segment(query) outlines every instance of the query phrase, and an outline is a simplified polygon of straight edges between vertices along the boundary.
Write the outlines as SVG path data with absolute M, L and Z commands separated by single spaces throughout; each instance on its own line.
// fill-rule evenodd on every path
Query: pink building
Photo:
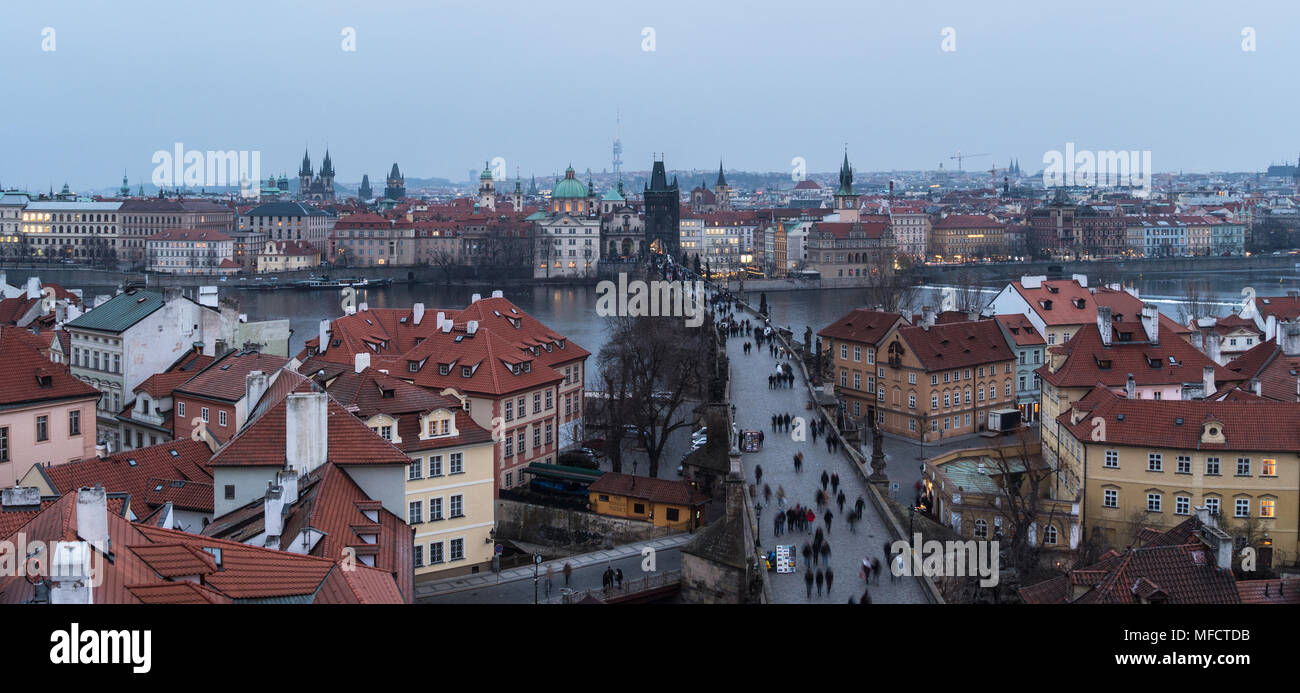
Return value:
M 67 365 L 53 363 L 41 353 L 19 328 L 0 326 L 0 357 L 5 365 L 0 371 L 0 486 L 10 487 L 35 464 L 52 466 L 95 456 L 96 436 L 96 405 L 100 392 L 70 375 Z

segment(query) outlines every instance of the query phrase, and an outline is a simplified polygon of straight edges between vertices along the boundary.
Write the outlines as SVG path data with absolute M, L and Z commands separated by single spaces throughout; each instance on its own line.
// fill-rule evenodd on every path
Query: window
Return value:
M 508 422 L 513 420 L 513 401 L 506 401 L 504 407 L 504 420 Z
M 931 432 L 937 432 L 938 428 L 938 424 L 937 420 L 931 420 L 930 424 L 930 428 Z
M 227 413 L 225 410 L 221 410 L 218 412 L 219 426 L 222 427 L 227 427 Z M 392 438 L 385 438 L 390 440 Z
M 988 524 L 986 520 L 978 519 L 974 523 L 974 536 L 978 538 L 987 538 L 988 534 Z
M 1163 468 L 1162 454 L 1158 453 L 1149 453 L 1148 458 L 1148 471 L 1161 472 Z
M 545 442 L 547 446 L 552 443 L 553 433 L 553 423 L 549 421 L 546 424 Z
M 1240 518 L 1244 518 L 1249 517 L 1250 504 L 1250 500 L 1246 498 L 1239 498 L 1235 500 L 1235 517 Z
M 443 514 L 442 510 L 443 500 L 441 497 L 434 497 L 429 499 L 429 521 L 442 520 L 443 518 Z
M 1261 476 L 1276 476 L 1276 459 L 1270 458 L 1266 458 L 1262 460 Z
M 464 538 L 458 538 L 450 540 L 450 560 L 455 561 L 465 559 L 464 548 Z
M 463 507 L 463 495 L 459 494 L 450 497 L 450 505 L 449 509 L 451 518 L 458 518 L 464 516 Z
M 184 402 L 177 402 L 176 405 L 177 415 L 181 417 L 185 416 L 186 407 Z
M 539 392 L 533 394 L 533 406 L 532 413 L 535 414 L 539 413 L 541 410 L 541 393 Z
M 938 376 L 932 373 L 931 378 L 931 385 L 937 385 Z
M 949 393 L 945 393 L 943 402 L 945 408 L 950 408 L 951 404 L 950 401 L 950 397 Z
M 1220 458 L 1216 457 L 1206 457 L 1206 463 L 1205 474 L 1210 475 L 1220 475 Z
M 201 418 L 202 422 L 207 423 L 209 422 L 209 407 L 201 407 Z
M 1057 544 L 1058 538 L 1058 533 L 1056 527 L 1052 525 L 1045 526 L 1044 535 L 1044 544 L 1049 545 L 1053 545 Z
M 1104 489 L 1104 499 L 1103 503 L 1104 507 L 1114 508 L 1118 508 L 1118 491 L 1114 489 Z
M 847 345 L 842 344 L 840 351 L 840 357 L 843 361 L 848 359 L 847 350 Z
M 235 497 L 235 485 L 224 485 L 224 500 L 233 500 Z
M 679 508 L 667 508 L 665 511 L 665 515 L 666 519 L 670 522 L 677 522 L 679 519 Z
M 910 385 L 916 385 L 916 373 L 908 373 L 908 381 Z
M 10 461 L 9 446 L 9 427 L 0 427 L 0 462 L 6 462 Z
M 36 417 L 36 438 L 37 442 L 47 441 L 49 439 L 48 430 L 48 416 L 42 415 Z
M 1161 512 L 1161 504 L 1162 496 L 1157 493 L 1147 493 L 1147 512 Z
M 444 546 L 442 542 L 434 542 L 429 544 L 429 564 L 432 565 L 444 563 Z
M 513 441 L 513 437 L 507 434 L 504 438 L 504 457 L 510 457 L 514 455 Z
M 916 402 L 916 397 L 915 393 L 909 393 L 908 398 L 908 408 L 915 408 Z
M 1250 476 L 1250 458 L 1238 458 L 1236 466 L 1236 476 Z
M 1004 391 L 1005 389 L 1004 396 L 1006 399 L 1010 399 L 1012 395 L 1012 383 L 1008 380 L 1005 384 Z
M 1191 457 L 1189 456 L 1181 455 L 1177 457 L 1177 473 L 1184 474 L 1191 474 Z
M 916 419 L 909 419 L 909 431 L 915 432 L 917 430 L 916 423 Z
M 422 460 L 417 458 L 413 460 L 408 466 L 408 480 L 417 480 L 422 478 L 422 472 L 423 464 Z
M 1218 516 L 1220 509 L 1220 503 L 1219 499 L 1210 497 L 1204 499 L 1205 506 L 1210 514 L 1213 516 Z
M 546 391 L 545 402 L 546 402 L 545 409 L 549 411 L 553 408 L 553 392 L 549 390 Z
M 841 369 L 840 374 L 840 387 L 847 387 L 847 371 Z
M 408 524 L 412 525 L 421 523 L 423 518 L 423 508 L 422 501 L 410 501 L 408 508 Z
M 428 477 L 439 477 L 443 475 L 442 468 L 442 455 L 434 455 L 429 458 L 428 471 Z
M 68 430 L 69 437 L 79 436 L 81 433 L 81 422 L 80 420 L 81 414 L 80 410 L 69 411 Z
M 459 474 L 464 472 L 463 465 L 463 453 L 459 452 L 450 454 L 449 465 L 449 474 Z
M 423 545 L 416 544 L 413 548 L 413 556 L 414 568 L 423 567 Z
M 1189 514 L 1190 508 L 1190 498 L 1186 496 L 1176 496 L 1175 501 L 1175 514 L 1181 515 L 1185 515 Z
M 861 348 L 856 345 L 853 349 L 853 361 L 857 362 L 861 362 Z
M 874 349 L 872 349 L 867 351 L 868 361 L 869 364 L 875 364 L 875 353 Z
M 861 374 L 855 372 L 853 375 L 853 388 L 857 390 L 861 390 Z
M 964 404 L 971 404 L 971 389 L 967 388 L 964 394 Z
M 1275 500 L 1271 499 L 1261 499 L 1260 504 L 1260 518 L 1271 518 L 1275 517 Z
M 943 375 L 943 379 L 944 383 L 949 383 L 950 381 L 950 374 L 946 371 Z

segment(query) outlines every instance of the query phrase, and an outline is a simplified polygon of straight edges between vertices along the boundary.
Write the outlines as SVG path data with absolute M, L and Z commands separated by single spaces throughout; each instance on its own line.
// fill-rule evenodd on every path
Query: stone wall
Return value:
M 682 581 L 680 595 L 683 602 L 691 604 L 740 604 L 746 601 L 744 572 L 726 565 L 683 552 L 681 557 L 682 563 Z
M 665 527 L 656 527 L 648 522 L 618 518 L 562 508 L 549 507 L 498 498 L 496 502 L 496 539 L 514 540 L 566 549 L 575 553 L 597 550 L 611 546 L 644 541 L 671 535 L 677 532 Z

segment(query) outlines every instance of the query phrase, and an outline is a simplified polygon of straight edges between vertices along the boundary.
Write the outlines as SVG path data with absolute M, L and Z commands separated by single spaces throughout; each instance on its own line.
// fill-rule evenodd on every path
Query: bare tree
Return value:
M 908 310 L 913 308 L 920 294 L 920 289 L 915 280 L 915 276 L 910 272 L 883 272 L 868 275 L 864 277 L 863 299 L 866 306 L 889 312 Z
M 648 451 L 650 476 L 657 476 L 661 456 L 672 431 L 691 425 L 687 417 L 682 416 L 688 397 L 698 394 L 705 383 L 707 354 L 706 325 L 688 327 L 682 317 L 615 317 L 610 326 L 610 337 L 598 356 L 598 366 L 613 408 L 611 419 L 621 422 L 616 435 L 621 435 L 623 425 L 634 428 Z M 607 447 L 619 438 L 607 440 Z
M 1039 558 L 1043 545 L 1041 536 L 1047 526 L 1054 525 L 1066 516 L 1057 511 L 1062 504 L 1048 501 L 1048 491 L 1057 472 L 1038 454 L 1031 454 L 1027 429 L 1021 428 L 1016 445 L 997 447 L 996 452 L 987 459 L 991 467 L 988 476 L 996 487 L 996 493 L 984 496 L 986 509 L 1005 518 L 1009 528 L 1009 538 L 1004 531 L 999 547 L 1022 578 L 1034 575 L 1039 569 Z M 1035 525 L 1039 528 L 1039 540 L 1031 543 L 1029 539 L 1030 527 Z
M 1213 316 L 1212 293 L 1207 280 L 1199 279 L 1194 279 L 1186 282 L 1183 298 L 1179 304 L 1180 321 L 1186 325 L 1200 318 Z

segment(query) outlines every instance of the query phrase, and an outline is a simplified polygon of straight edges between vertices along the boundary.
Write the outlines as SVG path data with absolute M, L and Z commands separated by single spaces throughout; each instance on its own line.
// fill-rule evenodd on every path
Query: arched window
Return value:
M 1057 545 L 1058 537 L 1057 529 L 1052 525 L 1047 525 L 1044 531 L 1044 539 L 1043 543 L 1046 545 Z

